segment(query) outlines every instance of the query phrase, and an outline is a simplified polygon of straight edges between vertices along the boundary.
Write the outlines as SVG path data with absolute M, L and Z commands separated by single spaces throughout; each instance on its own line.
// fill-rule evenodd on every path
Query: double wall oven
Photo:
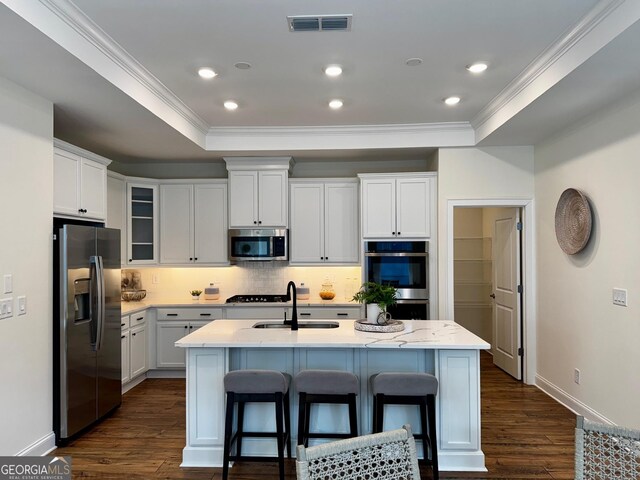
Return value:
M 425 320 L 429 319 L 429 267 L 428 242 L 420 241 L 370 241 L 365 243 L 365 281 L 392 285 L 398 289 L 398 303 L 388 309 L 393 318 L 404 319 Z

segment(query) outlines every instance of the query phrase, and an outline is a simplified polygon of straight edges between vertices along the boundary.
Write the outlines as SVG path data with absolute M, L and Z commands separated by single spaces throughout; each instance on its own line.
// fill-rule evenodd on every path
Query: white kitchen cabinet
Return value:
M 120 230 L 121 265 L 126 265 L 127 253 L 127 241 L 126 228 L 127 224 L 126 201 L 126 177 L 114 172 L 107 171 L 107 210 L 106 227 Z
M 198 264 L 227 263 L 227 181 L 218 183 L 198 184 L 160 184 L 160 263 L 169 264 Z
M 121 380 L 123 385 L 129 382 L 131 378 L 130 375 L 131 370 L 130 367 L 130 332 L 127 328 L 127 330 L 121 332 Z
M 185 358 L 184 349 L 175 347 L 174 343 L 187 335 L 207 324 L 211 321 L 222 318 L 222 308 L 158 308 L 157 313 L 156 334 L 156 364 L 157 368 L 173 369 L 181 369 L 185 368 Z
M 357 179 L 352 181 L 320 181 L 292 180 L 290 184 L 291 216 L 290 245 L 290 263 L 358 263 L 359 254 Z
M 286 170 L 275 171 L 229 172 L 230 228 L 273 227 L 287 227 L 287 181 L 288 175 Z
M 146 324 L 139 325 L 130 329 L 130 378 L 133 379 L 144 373 L 148 370 L 147 355 L 147 328 Z
M 56 140 L 54 151 L 54 189 L 53 210 L 54 214 L 104 221 L 107 215 L 107 166 L 111 161 L 91 153 L 60 141 Z
M 121 368 L 123 385 L 133 380 L 137 377 L 148 371 L 148 339 L 146 317 L 146 313 L 144 311 L 121 317 L 121 351 L 122 361 Z
M 360 174 L 362 198 L 362 222 L 363 238 L 393 238 L 402 239 L 429 238 L 431 234 L 431 223 L 435 216 L 435 174 L 425 173 L 414 173 L 401 175 L 367 174 Z
M 361 306 L 349 306 L 345 307 L 335 306 L 319 306 L 317 307 L 298 307 L 298 314 L 299 320 L 331 319 L 358 319 L 362 317 L 361 312 Z
M 158 221 L 158 186 L 154 184 L 142 183 L 127 183 L 127 203 L 128 207 L 127 228 L 127 263 L 131 265 L 141 265 L 156 264 L 158 256 Z
M 291 157 L 281 157 L 255 158 L 237 157 L 235 158 L 224 158 L 229 172 L 229 222 L 230 228 L 280 227 L 288 227 L 288 191 L 287 187 L 288 173 L 291 162 Z

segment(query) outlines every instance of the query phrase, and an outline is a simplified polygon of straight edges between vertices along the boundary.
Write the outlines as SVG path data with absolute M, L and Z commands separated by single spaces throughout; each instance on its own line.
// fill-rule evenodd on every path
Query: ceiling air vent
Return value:
M 287 17 L 290 32 L 311 31 L 351 31 L 351 25 L 352 17 L 351 13 L 346 15 L 324 15 L 320 16 L 316 15 L 292 16 Z

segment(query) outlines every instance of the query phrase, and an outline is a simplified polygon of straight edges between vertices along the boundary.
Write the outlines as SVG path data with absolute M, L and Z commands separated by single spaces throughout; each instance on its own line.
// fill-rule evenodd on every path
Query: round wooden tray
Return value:
M 372 324 L 367 322 L 366 320 L 358 320 L 354 322 L 354 326 L 355 330 L 368 332 L 385 333 L 399 332 L 404 330 L 404 325 L 402 321 L 398 320 L 390 320 L 387 324 L 383 325 Z

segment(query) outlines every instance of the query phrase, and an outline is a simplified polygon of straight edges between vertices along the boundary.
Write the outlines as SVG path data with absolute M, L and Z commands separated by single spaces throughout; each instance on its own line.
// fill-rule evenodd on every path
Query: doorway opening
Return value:
M 445 312 L 446 318 L 451 318 L 490 344 L 495 364 L 517 379 L 529 383 L 535 382 L 535 328 L 533 260 L 533 200 L 515 200 L 452 200 L 448 201 L 447 236 L 447 306 Z

